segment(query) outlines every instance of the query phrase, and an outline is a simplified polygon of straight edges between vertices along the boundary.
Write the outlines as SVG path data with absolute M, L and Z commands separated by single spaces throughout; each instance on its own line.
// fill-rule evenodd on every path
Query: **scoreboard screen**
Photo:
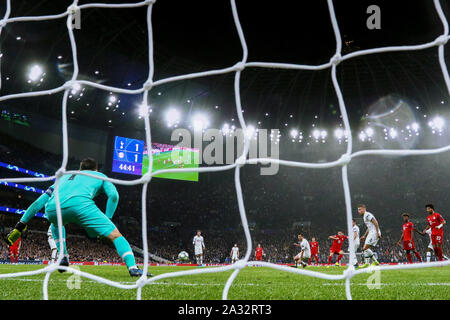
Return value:
M 113 172 L 129 174 L 141 176 L 142 174 L 142 167 L 144 151 L 144 141 L 140 140 L 127 138 L 116 136 L 115 138 L 112 170 Z
M 150 165 L 149 160 L 149 154 L 151 155 L 153 160 L 152 172 L 167 169 L 198 168 L 199 164 L 199 150 L 197 149 L 180 147 L 171 145 L 156 143 L 152 143 L 151 153 L 149 153 L 147 147 L 143 140 L 134 139 L 116 136 L 114 144 L 114 151 L 112 167 L 112 172 L 141 176 L 147 173 Z M 160 178 L 181 180 L 194 181 L 198 181 L 198 172 L 177 172 L 173 171 L 155 175 L 154 178 Z

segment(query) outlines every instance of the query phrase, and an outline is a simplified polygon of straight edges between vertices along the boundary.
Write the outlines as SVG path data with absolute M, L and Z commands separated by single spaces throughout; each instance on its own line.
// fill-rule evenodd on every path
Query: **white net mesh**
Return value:
M 153 81 L 154 67 L 152 25 L 152 10 L 155 0 L 148 0 L 131 4 L 111 4 L 93 3 L 81 5 L 75 0 L 66 12 L 57 15 L 18 17 L 10 18 L 11 0 L 6 0 L 7 6 L 6 12 L 0 23 L 0 34 L 6 24 L 18 22 L 37 21 L 66 18 L 72 53 L 74 70 L 71 80 L 60 87 L 48 90 L 0 96 L 0 101 L 11 99 L 49 95 L 64 91 L 62 103 L 62 120 L 63 158 L 61 166 L 54 176 L 43 178 L 24 178 L 0 179 L 0 182 L 38 182 L 55 180 L 55 197 L 57 205 L 57 216 L 59 227 L 59 238 L 62 239 L 62 221 L 58 190 L 58 184 L 62 174 L 80 174 L 122 185 L 134 185 L 143 184 L 142 195 L 142 235 L 144 252 L 148 252 L 147 235 L 146 204 L 148 185 L 154 175 L 174 171 L 185 171 L 212 172 L 235 169 L 235 185 L 239 210 L 247 244 L 246 256 L 237 263 L 228 266 L 166 273 L 147 279 L 148 263 L 148 255 L 144 255 L 144 273 L 133 285 L 126 285 L 68 267 L 57 266 L 64 255 L 59 255 L 57 263 L 35 271 L 1 274 L 0 278 L 21 277 L 45 273 L 43 288 L 43 298 L 48 300 L 48 284 L 50 276 L 57 268 L 61 268 L 78 275 L 111 286 L 123 289 L 137 289 L 137 299 L 141 299 L 142 288 L 147 284 L 166 278 L 207 273 L 214 273 L 235 270 L 228 279 L 223 290 L 222 298 L 227 299 L 229 289 L 240 270 L 251 264 L 293 273 L 330 280 L 345 280 L 346 299 L 352 299 L 350 282 L 351 278 L 357 274 L 374 271 L 371 269 L 356 270 L 350 265 L 341 275 L 333 275 L 307 270 L 301 270 L 275 264 L 257 261 L 249 261 L 252 250 L 252 243 L 245 210 L 240 179 L 240 168 L 246 164 L 267 163 L 277 163 L 285 166 L 320 169 L 342 166 L 342 180 L 345 198 L 348 234 L 352 234 L 352 210 L 349 183 L 346 168 L 353 158 L 368 155 L 395 155 L 399 156 L 436 154 L 450 151 L 450 146 L 434 149 L 412 150 L 366 150 L 352 153 L 352 134 L 348 135 L 347 150 L 338 160 L 326 163 L 308 163 L 265 158 L 247 159 L 250 141 L 247 136 L 243 134 L 244 146 L 242 155 L 231 165 L 207 167 L 192 169 L 175 169 L 159 170 L 152 173 L 152 158 L 150 157 L 150 169 L 142 178 L 129 181 L 99 177 L 76 171 L 65 171 L 68 159 L 67 104 L 69 93 L 75 84 L 87 86 L 122 94 L 142 94 L 143 105 L 147 105 L 149 91 L 156 86 L 171 82 L 235 72 L 234 86 L 236 107 L 241 127 L 245 133 L 246 125 L 242 112 L 240 94 L 240 73 L 246 68 L 270 68 L 304 70 L 321 70 L 330 68 L 332 81 L 339 103 L 340 110 L 346 132 L 351 132 L 348 116 L 344 100 L 336 75 L 338 65 L 343 61 L 364 55 L 397 51 L 410 51 L 438 47 L 439 61 L 449 95 L 450 95 L 450 78 L 444 57 L 444 48 L 449 39 L 449 26 L 439 0 L 434 0 L 435 7 L 443 26 L 443 33 L 432 42 L 410 46 L 395 46 L 362 50 L 342 55 L 342 40 L 332 0 L 327 0 L 329 12 L 336 41 L 336 52 L 328 63 L 320 65 L 306 65 L 260 62 L 247 62 L 248 52 L 247 45 L 238 15 L 235 0 L 231 0 L 233 18 L 239 37 L 243 52 L 241 61 L 227 68 L 188 74 Z M 77 49 L 73 29 L 73 22 L 79 10 L 90 8 L 132 8 L 135 7 L 147 7 L 148 53 L 149 72 L 147 80 L 141 89 L 131 90 L 103 85 L 88 81 L 77 79 L 79 70 L 77 56 Z M 450 265 L 450 261 L 389 266 L 377 266 L 376 269 L 383 270 L 422 268 Z M 151 146 L 151 131 L 148 113 L 144 116 L 145 126 L 146 145 Z M 353 238 L 349 236 L 350 262 L 355 257 Z

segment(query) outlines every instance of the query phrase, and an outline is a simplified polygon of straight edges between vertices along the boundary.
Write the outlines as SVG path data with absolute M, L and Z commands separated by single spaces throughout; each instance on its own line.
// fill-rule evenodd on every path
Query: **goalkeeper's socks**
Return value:
M 127 240 L 122 236 L 117 238 L 113 241 L 113 243 L 119 255 L 123 260 L 128 268 L 130 268 L 134 266 L 136 266 L 135 258 L 131 248 Z

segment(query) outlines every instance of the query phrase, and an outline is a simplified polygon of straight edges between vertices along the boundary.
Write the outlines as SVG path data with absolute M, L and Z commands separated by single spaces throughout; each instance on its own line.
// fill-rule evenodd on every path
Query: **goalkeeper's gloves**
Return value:
M 7 239 L 6 240 L 9 246 L 10 245 L 11 246 L 12 245 L 20 238 L 23 232 L 27 229 L 27 225 L 24 223 L 20 221 L 19 221 L 11 232 L 7 235 Z

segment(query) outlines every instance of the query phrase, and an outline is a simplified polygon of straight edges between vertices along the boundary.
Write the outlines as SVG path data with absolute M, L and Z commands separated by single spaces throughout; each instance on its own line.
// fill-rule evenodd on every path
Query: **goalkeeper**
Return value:
M 118 205 L 119 195 L 114 185 L 110 182 L 82 175 L 66 175 L 61 176 L 59 183 L 59 194 L 63 227 L 63 248 L 60 247 L 56 208 L 56 203 L 53 185 L 28 208 L 21 219 L 7 237 L 7 242 L 10 244 L 16 240 L 26 228 L 29 221 L 40 210 L 45 206 L 46 217 L 51 223 L 51 230 L 59 251 L 63 250 L 64 256 L 60 265 L 65 266 L 69 265 L 64 226 L 68 223 L 73 223 L 83 227 L 90 236 L 100 236 L 105 237 L 112 241 L 119 255 L 123 260 L 128 268 L 130 276 L 141 276 L 144 272 L 137 268 L 134 255 L 128 242 L 121 234 L 111 220 Z M 97 171 L 98 167 L 97 163 L 94 159 L 88 158 L 81 161 L 80 166 L 80 170 L 90 174 L 105 177 L 105 175 Z M 93 198 L 103 191 L 108 197 L 105 214 L 97 207 Z M 65 272 L 61 268 L 60 272 Z

